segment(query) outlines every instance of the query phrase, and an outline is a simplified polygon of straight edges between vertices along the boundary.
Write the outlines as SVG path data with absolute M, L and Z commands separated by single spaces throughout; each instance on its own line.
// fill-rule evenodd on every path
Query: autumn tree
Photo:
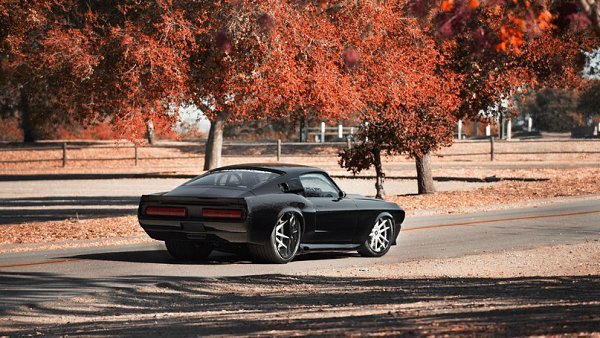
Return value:
M 355 8 L 349 8 L 342 20 L 349 31 L 368 32 L 366 36 L 360 33 L 353 36 L 352 43 L 360 58 L 356 65 L 346 71 L 352 79 L 353 89 L 358 95 L 364 120 L 368 122 L 358 135 L 363 142 L 341 154 L 340 164 L 355 173 L 374 165 L 377 176 L 377 197 L 384 197 L 382 182 L 384 174 L 382 168 L 382 155 L 405 154 L 415 159 L 417 172 L 419 193 L 433 192 L 429 153 L 451 143 L 454 125 L 453 112 L 457 104 L 456 96 L 457 90 L 453 74 L 446 73 L 439 67 L 444 57 L 437 51 L 434 39 L 419 28 L 418 20 L 406 16 L 402 9 L 406 5 L 401 0 L 383 3 L 364 2 Z
M 266 46 L 266 34 L 268 30 L 260 20 L 260 16 L 263 12 L 260 1 L 206 1 L 198 14 L 204 20 L 198 25 L 203 34 L 196 35 L 197 46 L 190 57 L 191 77 L 189 86 L 194 96 L 192 101 L 212 121 L 206 148 L 204 170 L 215 168 L 220 165 L 224 126 L 227 121 L 237 121 L 262 117 L 255 104 L 255 82 L 260 73 L 260 68 L 264 61 Z
M 402 153 L 419 158 L 451 140 L 452 118 L 448 113 L 454 105 L 452 81 L 444 82 L 435 63 L 442 57 L 435 49 L 433 38 L 424 35 L 416 26 L 416 20 L 403 17 L 401 9 L 405 3 L 398 1 L 386 2 L 357 1 L 340 3 L 304 2 L 271 2 L 262 19 L 270 23 L 264 64 L 259 69 L 253 102 L 271 115 L 282 114 L 317 114 L 326 119 L 334 119 L 351 116 L 370 122 L 364 130 L 365 141 L 341 157 L 341 164 L 355 173 L 375 165 L 378 176 L 378 195 L 383 195 L 381 157 L 387 154 Z M 374 137 L 373 130 L 379 130 L 381 137 Z
M 200 2 L 172 1 L 73 1 L 2 3 L 0 9 L 2 16 L 2 84 L 8 97 L 17 91 L 24 104 L 23 114 L 42 119 L 49 111 L 60 117 L 75 118 L 89 124 L 107 120 L 129 139 L 142 138 L 146 126 L 168 124 L 176 119 L 177 107 L 183 103 L 201 108 L 213 122 L 207 146 L 206 169 L 219 165 L 223 123 L 228 120 L 266 118 L 275 113 L 284 116 L 288 114 L 305 115 L 309 105 L 313 112 L 329 99 L 325 96 L 313 101 L 306 98 L 319 90 L 322 96 L 324 86 L 315 86 L 308 91 L 298 82 L 289 81 L 298 68 L 287 66 L 275 70 L 290 58 L 290 50 L 274 51 L 267 67 L 264 62 L 270 45 L 280 37 L 286 38 L 291 32 L 288 24 L 280 20 L 276 30 L 273 7 L 285 8 L 294 6 L 273 1 L 204 1 Z M 310 65 L 305 62 L 304 66 L 314 78 L 326 65 L 310 70 Z M 309 77 L 303 77 L 304 85 L 311 81 Z M 37 113 L 29 113 L 34 105 Z M 27 124 L 31 119 L 27 117 L 22 120 Z M 269 37 L 271 31 L 278 32 Z
M 554 7 L 532 6 L 527 19 L 519 16 L 519 7 L 509 3 L 504 6 L 480 6 L 479 1 L 445 1 L 440 8 L 423 6 L 423 2 L 412 1 L 407 12 L 398 13 L 397 17 L 419 19 L 411 24 L 420 29 L 420 34 L 435 41 L 434 48 L 439 55 L 435 61 L 434 74 L 448 82 L 456 85 L 459 101 L 458 105 L 447 104 L 446 113 L 451 113 L 456 119 L 467 118 L 476 119 L 493 117 L 479 114 L 499 102 L 502 97 L 510 97 L 519 87 L 554 86 L 563 86 L 574 88 L 582 85 L 581 68 L 582 51 L 591 49 L 599 42 L 594 34 L 581 34 L 581 29 L 586 29 L 574 18 L 572 8 L 560 3 Z M 426 161 L 419 161 L 419 155 L 409 153 L 417 159 L 419 193 L 434 191 L 430 169 L 419 170 L 419 165 Z M 400 126 L 390 127 L 393 123 L 383 123 L 384 128 L 379 129 L 368 126 L 363 132 L 365 141 L 385 138 Z M 451 139 L 441 137 L 448 129 L 447 124 L 433 125 L 431 129 L 440 131 L 440 140 L 428 140 L 434 145 L 433 150 L 442 145 L 448 145 Z M 350 163 L 356 167 L 361 156 L 351 157 L 347 152 L 342 158 L 342 163 Z M 448 94 L 446 102 L 452 102 L 453 89 L 439 89 L 439 93 Z M 369 164 L 377 161 L 378 156 L 363 156 Z M 425 133 L 420 131 L 414 134 L 415 140 Z M 422 95 L 420 101 L 427 102 L 427 95 Z M 554 16 L 549 11 L 563 14 Z M 428 102 L 427 107 L 436 107 Z M 388 41 L 387 48 L 394 43 Z M 394 135 L 395 140 L 402 135 Z M 408 7 L 398 6 L 403 9 Z
M 32 2 L 2 2 L 0 9 L 2 23 L 2 70 L 6 79 L 3 84 L 13 89 L 9 93 L 17 93 L 19 100 L 18 108 L 21 113 L 24 126 L 38 124 L 40 120 L 54 119 L 75 120 L 85 124 L 91 124 L 101 121 L 111 122 L 126 138 L 139 139 L 144 133 L 146 119 L 174 121 L 175 116 L 174 109 L 188 92 L 186 87 L 188 70 L 187 53 L 193 46 L 193 31 L 189 29 L 184 14 L 183 6 L 167 2 L 109 1 L 36 1 Z M 25 126 L 25 141 L 32 140 Z
M 68 113 L 73 106 L 74 97 L 81 93 L 80 86 L 89 79 L 90 69 L 99 60 L 93 57 L 96 47 L 91 32 L 84 28 L 84 17 L 71 17 L 72 10 L 76 7 L 74 2 L 51 1 L 27 2 L 3 1 L 0 5 L 0 75 L 2 90 L 0 94 L 5 107 L 11 107 L 19 113 L 25 141 L 32 142 L 40 132 L 39 127 L 67 120 L 71 117 Z M 64 113 L 57 113 L 57 106 L 61 106 Z

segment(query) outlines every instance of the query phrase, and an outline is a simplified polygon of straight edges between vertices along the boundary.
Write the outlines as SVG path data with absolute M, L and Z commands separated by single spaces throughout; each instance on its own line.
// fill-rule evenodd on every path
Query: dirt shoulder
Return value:
M 133 275 L 125 286 L 112 286 L 107 282 L 93 281 L 103 288 L 101 292 L 16 308 L 5 312 L 0 320 L 0 332 L 13 335 L 169 335 L 248 335 L 252 336 L 329 335 L 440 335 L 483 336 L 573 335 L 600 336 L 600 244 L 596 241 L 571 245 L 562 245 L 522 251 L 501 252 L 455 258 L 428 260 L 391 264 L 378 264 L 376 259 L 370 268 L 330 269 L 295 275 L 267 275 L 217 278 L 145 276 L 137 280 Z M 90 282 L 58 276 L 45 276 L 43 283 L 66 285 Z
M 492 186 L 469 190 L 450 191 L 427 195 L 409 195 L 388 197 L 389 200 L 399 204 L 412 215 L 453 213 L 462 213 L 523 207 L 551 203 L 548 199 L 553 199 L 576 196 L 596 195 L 600 194 L 600 168 L 558 169 L 494 171 L 480 170 L 462 173 L 466 177 L 498 182 Z M 436 175 L 460 175 L 460 172 L 447 170 L 436 172 Z M 598 196 L 590 196 L 590 198 L 598 198 Z

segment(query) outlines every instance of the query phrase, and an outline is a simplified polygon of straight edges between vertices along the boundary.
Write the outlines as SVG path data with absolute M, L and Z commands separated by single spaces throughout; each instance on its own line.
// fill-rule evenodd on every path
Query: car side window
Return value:
M 312 173 L 308 174 L 304 174 L 299 177 L 303 187 L 304 187 L 304 197 L 331 197 L 333 198 L 339 196 L 339 191 L 338 189 L 329 178 L 322 174 L 318 173 Z

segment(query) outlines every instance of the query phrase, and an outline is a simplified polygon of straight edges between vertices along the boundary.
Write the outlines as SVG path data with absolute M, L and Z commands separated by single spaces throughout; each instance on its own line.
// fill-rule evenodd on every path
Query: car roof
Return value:
M 240 164 L 232 165 L 221 167 L 211 170 L 212 171 L 224 170 L 239 169 L 254 169 L 272 171 L 281 173 L 292 174 L 298 175 L 307 172 L 324 172 L 324 170 L 319 168 L 295 164 L 277 163 L 249 163 L 247 164 Z

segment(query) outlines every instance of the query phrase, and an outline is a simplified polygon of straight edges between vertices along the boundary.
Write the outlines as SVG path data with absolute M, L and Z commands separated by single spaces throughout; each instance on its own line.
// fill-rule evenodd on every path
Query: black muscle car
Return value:
M 298 165 L 278 164 L 247 164 L 223 167 L 209 171 L 168 192 L 142 196 L 138 211 L 139 223 L 151 238 L 164 241 L 168 252 L 177 259 L 202 259 L 208 257 L 214 248 L 224 250 L 247 247 L 254 260 L 275 263 L 286 263 L 292 260 L 298 252 L 318 250 L 357 250 L 362 256 L 375 257 L 383 256 L 395 243 L 405 216 L 404 211 L 396 204 L 357 195 L 346 195 L 323 169 Z

